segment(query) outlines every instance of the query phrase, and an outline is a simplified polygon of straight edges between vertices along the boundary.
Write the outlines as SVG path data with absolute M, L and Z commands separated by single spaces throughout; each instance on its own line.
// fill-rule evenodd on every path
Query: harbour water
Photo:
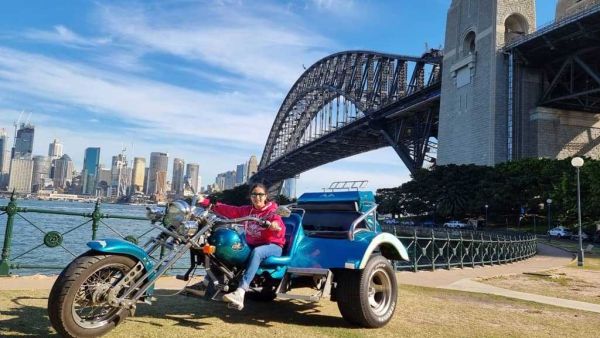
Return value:
M 61 270 L 55 267 L 64 267 L 75 257 L 88 250 L 86 243 L 92 239 L 92 225 L 91 218 L 75 216 L 23 212 L 16 215 L 14 219 L 11 251 L 10 258 L 12 264 L 29 265 L 35 265 L 35 268 L 27 268 L 11 269 L 12 274 L 27 275 L 39 273 L 48 274 L 57 274 Z M 139 237 L 140 245 L 144 244 L 150 237 L 158 234 L 158 230 L 151 228 L 149 221 L 136 220 L 108 219 L 102 219 L 98 227 L 96 238 L 121 238 L 127 236 Z M 92 213 L 94 209 L 94 203 L 88 203 L 57 201 L 17 200 L 17 206 L 41 209 L 82 213 Z M 145 206 L 137 205 L 104 204 L 100 206 L 102 214 L 144 217 L 145 213 Z M 44 235 L 51 231 L 57 231 L 63 234 L 63 241 L 61 246 L 49 247 L 44 244 Z M 4 243 L 7 215 L 0 215 L 0 246 Z M 176 266 L 185 268 L 189 263 L 189 258 L 183 256 Z M 10 200 L 0 198 L 0 206 L 6 206 Z M 56 268 L 48 269 L 40 266 L 52 266 Z

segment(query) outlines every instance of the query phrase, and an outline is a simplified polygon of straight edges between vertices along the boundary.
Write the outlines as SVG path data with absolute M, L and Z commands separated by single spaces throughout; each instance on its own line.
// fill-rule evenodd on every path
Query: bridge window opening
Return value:
M 529 30 L 529 25 L 526 19 L 521 15 L 516 13 L 509 16 L 505 21 L 505 35 L 504 39 L 506 44 L 518 38 L 523 35 L 528 34 Z
M 465 36 L 464 42 L 463 40 L 462 52 L 463 56 L 466 56 L 475 54 L 476 48 L 476 36 L 475 32 L 471 31 Z

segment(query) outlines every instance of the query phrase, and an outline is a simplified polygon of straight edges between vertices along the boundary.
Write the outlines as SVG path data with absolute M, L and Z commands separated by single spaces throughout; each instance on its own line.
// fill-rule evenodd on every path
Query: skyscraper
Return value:
M 33 147 L 34 135 L 34 125 L 22 123 L 20 128 L 18 129 L 17 134 L 15 140 L 15 144 L 12 153 L 12 158 L 18 158 L 31 159 Z
M 82 193 L 90 195 L 95 193 L 96 184 L 97 180 L 100 155 L 100 147 L 89 147 L 85 149 L 84 158 L 84 164 L 82 172 Z
M 225 174 L 225 190 L 233 189 L 235 186 L 236 172 L 234 171 L 227 171 Z
M 247 179 L 247 167 L 248 167 L 247 163 L 243 163 L 236 166 L 236 178 L 235 185 L 237 186 L 246 183 Z
M 9 178 L 8 188 L 9 192 L 13 190 L 18 193 L 31 193 L 31 182 L 32 178 L 33 162 L 31 159 L 23 158 L 15 158 L 11 160 L 11 166 Z
M 186 166 L 186 177 L 190 179 L 191 180 L 191 184 L 194 190 L 194 192 L 199 192 L 199 164 L 192 163 L 188 163 Z
M 255 155 L 252 155 L 250 158 L 248 163 L 247 180 L 251 180 L 250 179 L 258 170 L 258 163 Z
M 55 160 L 54 181 L 54 187 L 57 189 L 66 189 L 67 185 L 71 183 L 72 179 L 73 168 L 73 164 L 70 157 L 65 153 L 59 160 Z
M 148 176 L 148 184 L 146 193 L 149 195 L 153 195 L 159 193 L 164 193 L 166 190 L 166 174 L 168 170 L 168 154 L 160 152 L 152 152 L 150 158 L 150 162 Z
M 173 170 L 171 186 L 171 192 L 177 194 L 182 194 L 184 189 L 184 159 L 175 158 L 173 162 Z
M 111 182 L 112 192 L 113 196 L 118 197 L 126 195 L 127 189 L 131 184 L 131 170 L 128 168 L 126 156 L 123 154 L 119 154 L 112 157 L 111 170 Z
M 145 177 L 145 166 L 146 162 L 144 157 L 135 157 L 134 160 L 132 176 L 132 193 L 143 192 Z
M 33 157 L 33 162 L 32 187 L 32 191 L 35 192 L 44 188 L 45 181 L 49 178 L 51 162 L 49 157 L 38 155 Z
M 54 141 L 53 142 L 49 144 L 48 156 L 50 159 L 50 161 L 55 160 L 63 156 L 63 146 L 58 139 L 54 139 Z
M 8 177 L 10 166 L 10 155 L 8 143 L 8 139 L 6 131 L 2 128 L 0 131 L 0 189 L 4 189 L 8 182 Z

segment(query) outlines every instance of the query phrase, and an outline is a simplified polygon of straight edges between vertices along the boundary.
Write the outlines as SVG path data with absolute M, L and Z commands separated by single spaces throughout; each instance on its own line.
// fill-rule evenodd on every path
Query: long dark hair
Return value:
M 268 201 L 270 200 L 268 190 L 266 186 L 264 184 L 260 183 L 255 183 L 251 185 L 251 186 L 248 193 L 250 197 L 250 195 L 255 188 L 262 188 L 266 195 L 266 201 Z

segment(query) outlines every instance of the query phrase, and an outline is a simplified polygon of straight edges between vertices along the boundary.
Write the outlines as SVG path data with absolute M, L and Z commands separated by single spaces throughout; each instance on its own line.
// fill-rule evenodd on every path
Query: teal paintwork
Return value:
M 128 241 L 120 239 L 112 239 L 104 239 L 91 241 L 86 244 L 93 250 L 99 252 L 113 254 L 122 254 L 134 257 L 139 261 L 141 261 L 147 271 L 153 267 L 153 262 L 144 250 L 138 246 Z
M 128 241 L 120 239 L 114 239 L 104 239 L 91 241 L 86 244 L 94 251 L 111 254 L 120 254 L 130 256 L 141 262 L 144 266 L 146 271 L 149 271 L 154 265 L 152 261 L 144 250 L 136 245 Z M 155 286 L 153 283 L 146 291 L 147 296 L 153 295 Z M 151 274 L 148 279 L 152 281 L 156 278 L 154 274 Z
M 247 245 L 244 234 L 241 234 L 234 230 L 229 228 L 219 228 L 212 232 L 212 233 L 208 240 L 209 244 L 216 247 L 215 257 L 221 261 L 233 266 L 244 267 L 251 251 L 250 247 Z

